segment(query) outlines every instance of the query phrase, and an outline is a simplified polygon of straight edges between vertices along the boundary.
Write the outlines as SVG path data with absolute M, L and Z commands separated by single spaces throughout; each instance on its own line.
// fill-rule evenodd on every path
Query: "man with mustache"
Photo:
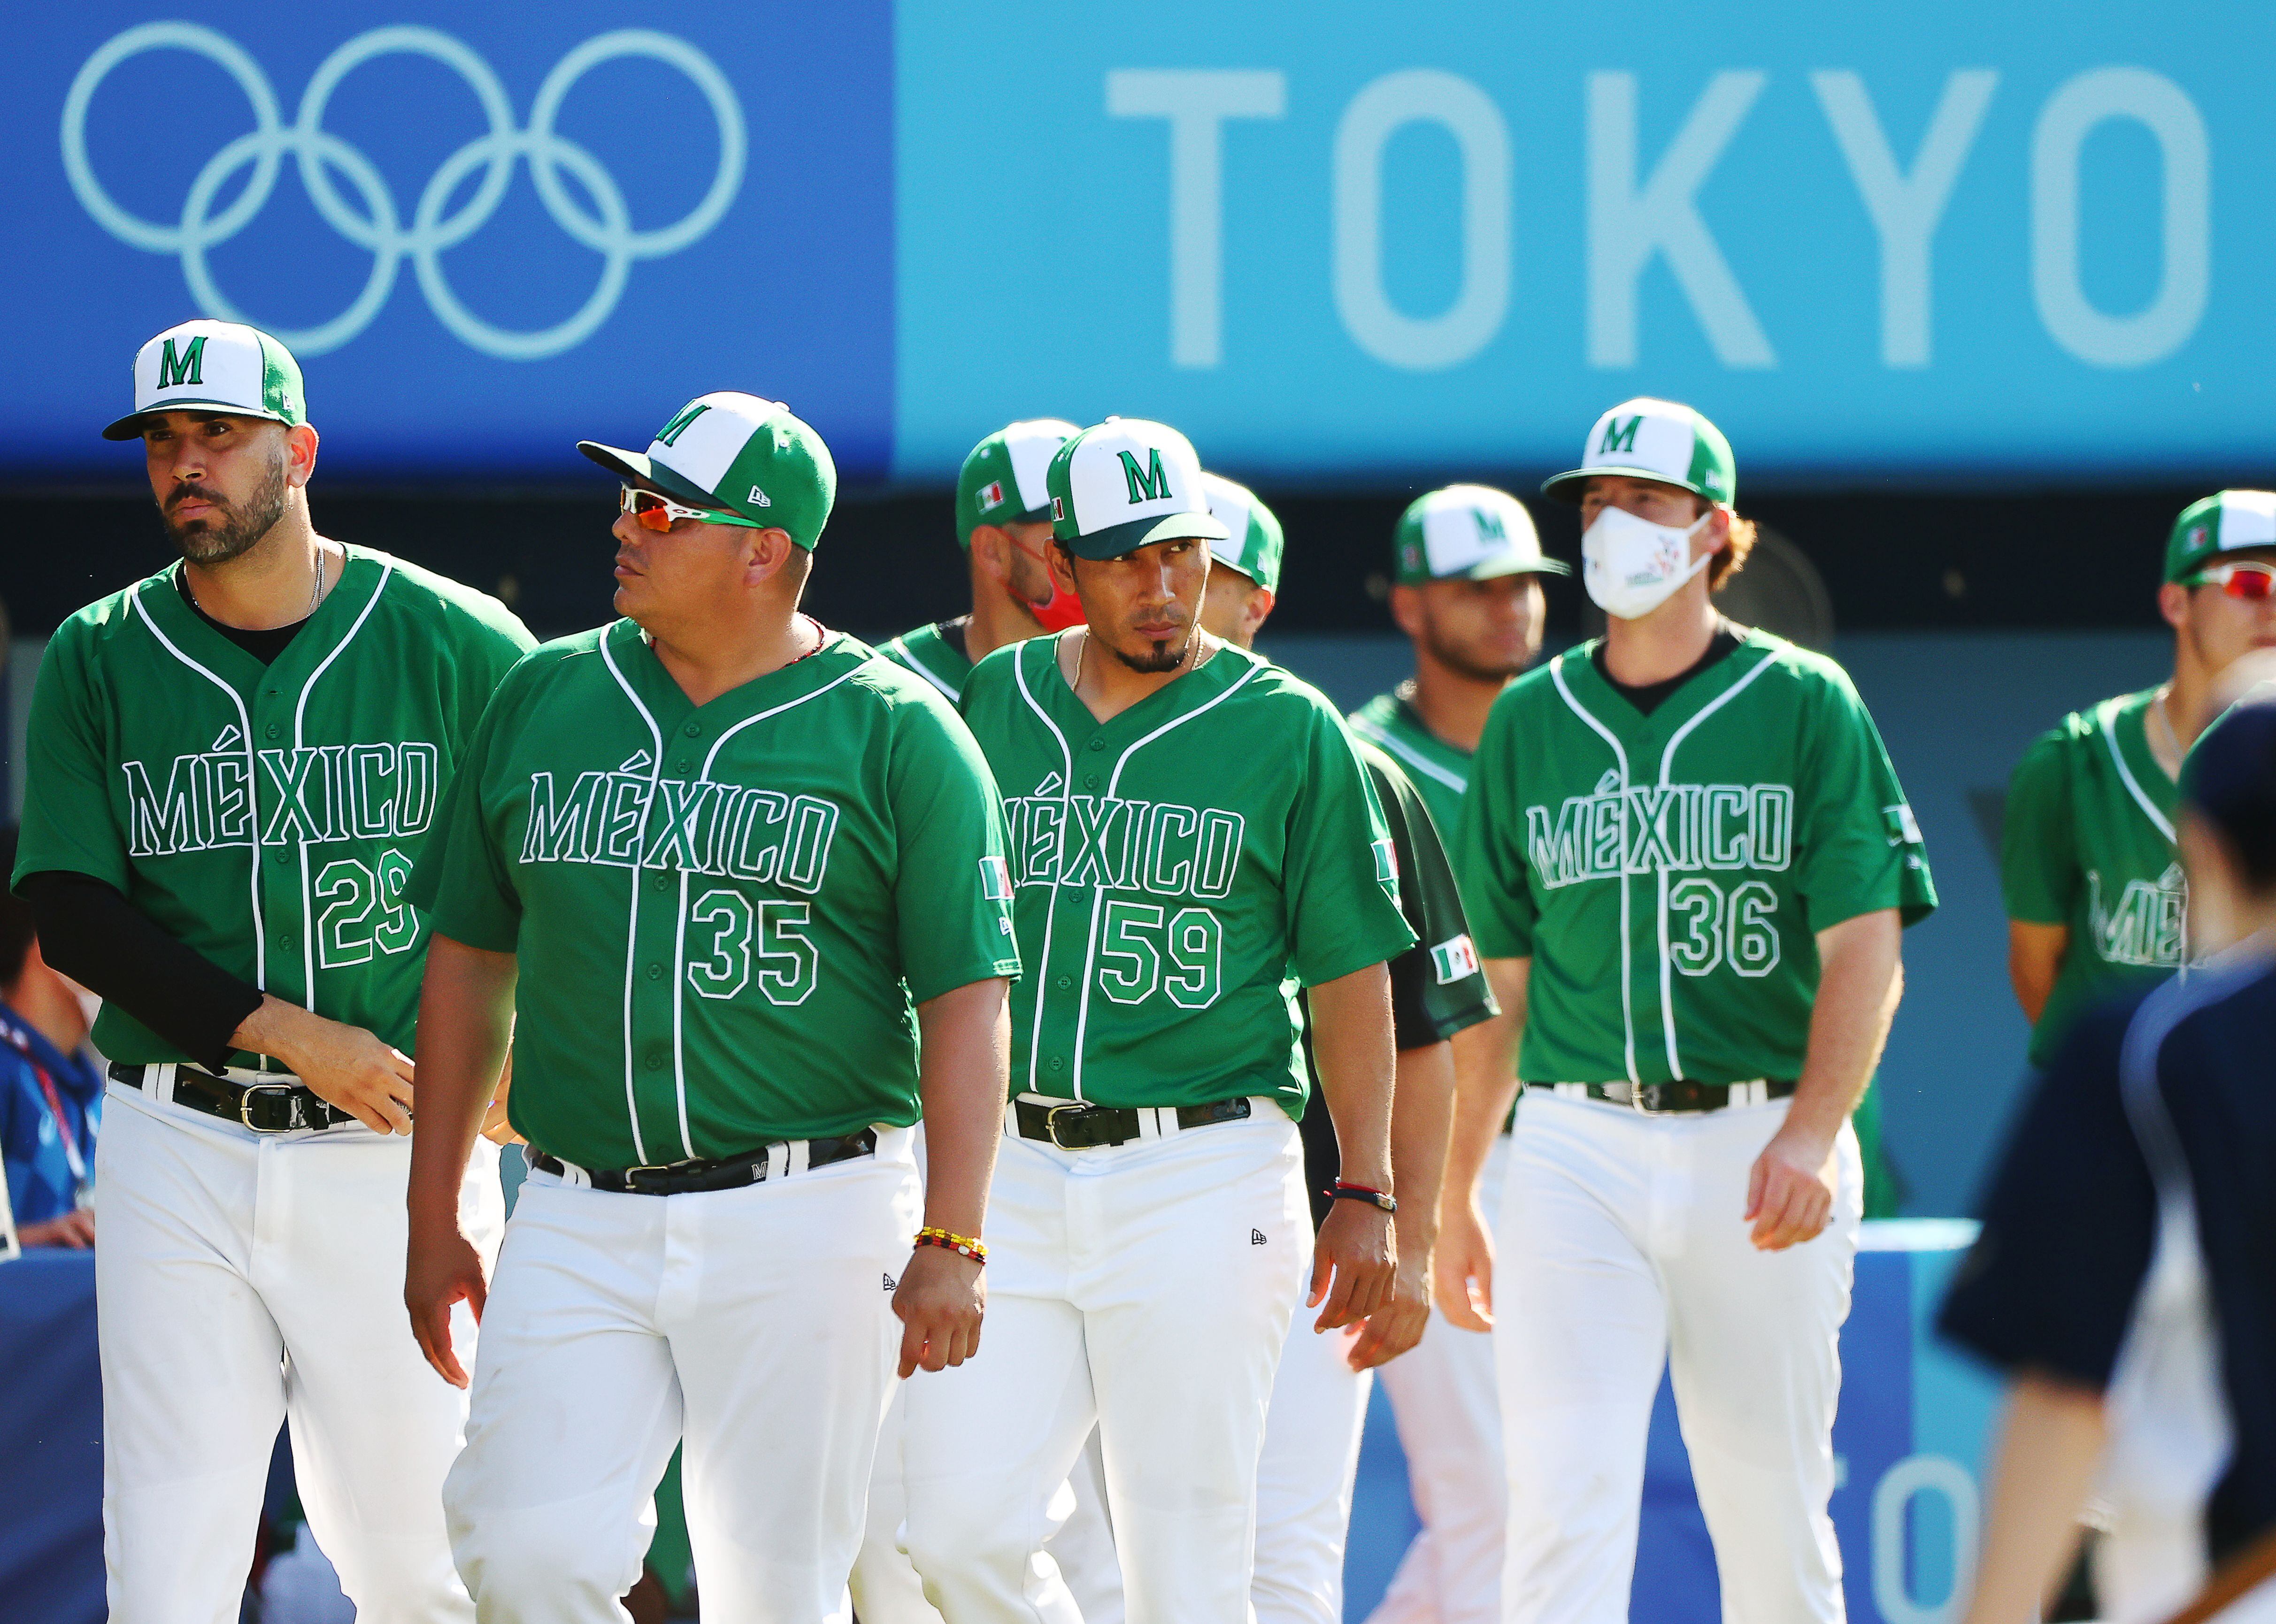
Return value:
M 496 600 L 381 552 L 323 538 L 314 529 L 307 491 L 319 451 L 296 361 L 274 338 L 238 323 L 197 320 L 154 337 L 136 357 L 134 410 L 104 434 L 142 442 L 153 495 L 182 561 L 79 611 L 49 644 L 32 700 L 26 802 L 13 884 L 33 905 L 49 962 L 104 998 L 94 1040 L 111 1061 L 105 1126 L 95 1155 L 110 1610 L 119 1624 L 235 1616 L 278 1426 L 289 1415 L 300 1493 L 313 1529 L 363 1620 L 416 1624 L 474 1618 L 450 1559 L 439 1494 L 466 1414 L 461 1395 L 434 1378 L 399 1332 L 416 1011 L 429 928 L 404 892 L 446 783 L 494 687 L 532 640 Z M 458 1189 L 462 1223 L 481 1245 L 494 1248 L 502 1214 L 493 1147 L 485 1146 Z
M 1398 907 L 1391 846 L 1344 725 L 1323 696 L 1273 665 L 1196 628 L 1220 522 L 1210 516 L 1193 446 L 1161 423 L 1110 418 L 1061 446 L 1049 467 L 1054 581 L 1082 603 L 1083 626 L 998 651 L 971 673 L 963 710 L 1006 798 L 1015 930 L 1025 974 L 1013 992 L 1010 1114 L 991 1190 L 990 1356 L 908 1392 L 905 1459 L 909 1554 L 948 1624 L 1081 1617 L 1043 1543 L 1048 1504 L 1097 1425 L 1129 1624 L 1247 1624 L 1258 1456 L 1275 1370 L 1307 1277 L 1323 1330 L 1362 1319 L 1380 1308 L 1395 1274 L 1389 1136 L 1392 1040 L 1385 963 L 1415 941 Z M 1316 1062 L 1344 1157 L 1335 1207 L 1310 1246 L 1296 1126 L 1307 1090 L 1290 989 L 1309 987 Z

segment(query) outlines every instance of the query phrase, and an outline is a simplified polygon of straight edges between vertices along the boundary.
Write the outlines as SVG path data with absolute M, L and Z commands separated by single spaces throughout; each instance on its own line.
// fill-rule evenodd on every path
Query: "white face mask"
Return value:
M 1665 527 L 1610 505 L 1601 509 L 1582 536 L 1583 584 L 1590 598 L 1608 615 L 1621 619 L 1639 619 L 1661 604 L 1711 562 L 1712 553 L 1691 559 L 1689 541 L 1713 513 L 1711 509 L 1688 527 Z

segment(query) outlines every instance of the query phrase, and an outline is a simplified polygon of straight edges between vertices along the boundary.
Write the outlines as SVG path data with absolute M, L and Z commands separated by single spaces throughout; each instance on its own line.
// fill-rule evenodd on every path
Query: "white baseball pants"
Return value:
M 289 1415 L 297 1482 L 308 1522 L 365 1624 L 450 1624 L 475 1615 L 450 1560 L 439 1494 L 464 1425 L 465 1398 L 429 1370 L 411 1337 L 403 1303 L 408 1137 L 381 1136 L 360 1126 L 263 1136 L 114 1082 L 96 1154 L 99 1226 L 96 1272 L 104 1417 L 104 1521 L 110 1615 L 116 1624 L 235 1624 L 278 1429 Z M 504 1213 L 494 1146 L 480 1143 L 461 1193 L 462 1222 L 484 1251 L 494 1249 Z M 462 1305 L 453 1315 L 453 1337 L 471 1350 L 474 1324 Z
M 1291 1321 L 1271 1396 L 1258 1473 L 1256 1548 L 1252 1597 L 1256 1624 L 1343 1624 L 1345 1552 L 1367 1403 L 1375 1372 L 1353 1370 L 1347 1358 L 1360 1328 L 1352 1325 L 1321 1333 L 1313 1330 L 1318 1311 L 1300 1302 Z
M 653 1491 L 684 1432 L 685 1505 L 706 1619 L 719 1624 L 842 1624 L 878 1432 L 893 1381 L 900 1328 L 889 1305 L 921 1213 L 907 1130 L 879 1128 L 877 1154 L 728 1191 L 657 1196 L 599 1192 L 537 1172 L 523 1185 L 490 1286 L 465 1448 L 443 1489 L 453 1552 L 484 1624 L 623 1624 L 618 1600 L 636 1580 L 654 1529 Z
M 1258 1458 L 1275 1370 L 1312 1253 L 1296 1128 L 1273 1102 L 1257 1099 L 1253 1117 L 1098 1150 L 1068 1151 L 1007 1134 L 990 1195 L 988 1316 L 979 1358 L 909 1385 L 904 1446 L 909 1552 L 947 1624 L 1078 1624 L 1081 1615 L 1045 1546 L 1051 1504 L 1097 1426 L 1129 1624 L 1248 1624 Z
M 1812 1241 L 1775 1254 L 1756 1251 L 1742 1218 L 1751 1165 L 1786 1116 L 1785 1101 L 1694 1115 L 1647 1117 L 1626 1107 L 1527 1090 L 1518 1114 L 1498 1232 L 1495 1332 L 1510 1506 L 1502 1615 L 1513 1624 L 1623 1624 L 1627 1620 L 1649 1419 L 1663 1365 L 1669 1365 L 1698 1496 L 1717 1556 L 1724 1619 L 1744 1624 L 1841 1624 L 1841 1559 L 1826 1506 L 1833 1484 L 1831 1431 L 1840 1386 L 1837 1337 L 1848 1309 L 1862 1199 L 1862 1165 L 1855 1135 L 1845 1124 L 1837 1148 L 1838 1188 L 1828 1228 Z
M 1507 1514 L 1500 1414 L 1491 1335 L 1455 1327 L 1434 1305 L 1426 1335 L 1416 1347 L 1383 1367 L 1380 1372 L 1408 1467 L 1410 1496 L 1423 1526 L 1405 1553 L 1383 1599 L 1369 1616 L 1368 1624 L 1494 1624 L 1499 1620 L 1502 1557 Z M 1506 1179 L 1511 1138 L 1498 1136 L 1481 1175 L 1480 1203 L 1488 1226 L 1496 1225 Z

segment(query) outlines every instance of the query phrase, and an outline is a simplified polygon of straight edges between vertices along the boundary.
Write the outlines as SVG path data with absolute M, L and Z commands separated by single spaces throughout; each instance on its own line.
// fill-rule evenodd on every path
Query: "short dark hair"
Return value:
M 5 888 L 9 877 L 12 876 L 18 851 L 19 825 L 10 823 L 0 827 L 0 987 L 12 986 L 20 977 L 37 936 L 31 906 Z
M 2276 891 L 2276 702 L 2262 701 L 2235 706 L 2204 734 L 2186 760 L 2181 789 L 2184 801 L 2207 821 L 2229 850 L 2247 886 L 2257 895 Z

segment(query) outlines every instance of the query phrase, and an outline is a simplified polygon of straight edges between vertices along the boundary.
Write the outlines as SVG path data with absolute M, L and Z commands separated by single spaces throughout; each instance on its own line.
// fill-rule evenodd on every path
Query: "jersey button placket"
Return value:
M 690 1154 L 681 1140 L 673 1043 L 676 1002 L 685 990 L 673 975 L 675 940 L 679 930 L 679 884 L 676 871 L 646 869 L 636 877 L 637 928 L 632 946 L 633 968 L 627 965 L 627 995 L 632 1023 L 629 1048 L 635 1069 L 633 1092 L 639 1112 L 641 1151 L 649 1163 L 676 1162 Z M 652 810 L 643 845 L 651 844 L 660 807 Z

